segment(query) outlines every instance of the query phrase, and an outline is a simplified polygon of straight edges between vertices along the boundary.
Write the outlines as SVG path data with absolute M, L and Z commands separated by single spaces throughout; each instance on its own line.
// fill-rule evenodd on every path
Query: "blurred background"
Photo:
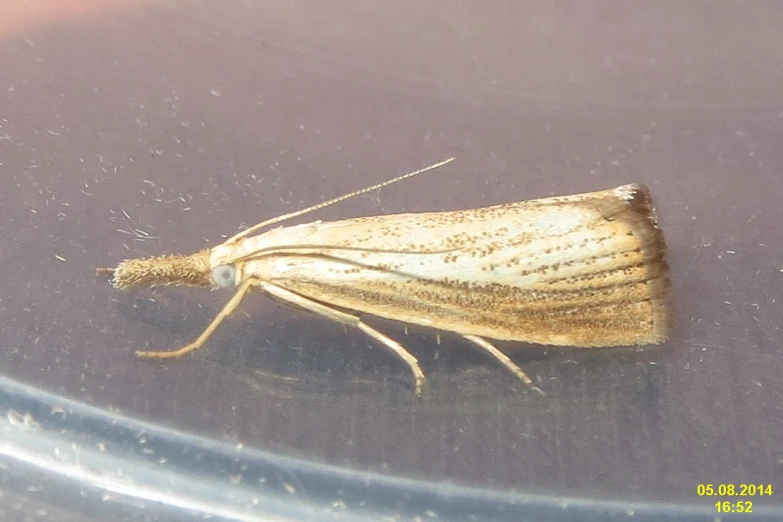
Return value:
M 67 413 L 85 406 L 93 416 L 162 430 L 180 444 L 221 444 L 354 472 L 506 495 L 533 495 L 541 502 L 668 504 L 695 513 L 715 513 L 715 499 L 697 496 L 698 484 L 776 484 L 783 487 L 783 335 L 781 313 L 783 294 L 783 147 L 783 14 L 777 2 L 564 0 L 352 3 L 325 1 L 30 1 L 0 5 L 0 260 L 9 272 L 0 281 L 0 372 L 5 379 L 4 459 L 16 460 L 30 431 L 53 437 L 73 429 Z M 415 400 L 408 368 L 362 334 L 253 294 L 200 351 L 178 361 L 136 360 L 135 349 L 175 349 L 195 339 L 228 300 L 230 293 L 174 288 L 116 291 L 93 270 L 132 257 L 191 252 L 220 243 L 243 227 L 452 157 L 455 163 L 296 221 L 466 208 L 643 183 L 650 186 L 669 248 L 676 324 L 670 343 L 657 347 L 584 351 L 511 343 L 499 344 L 548 395 L 532 396 L 503 368 L 454 336 L 372 319 L 369 323 L 408 346 L 431 380 L 426 397 Z M 26 500 L 6 515 L 60 502 L 46 481 L 62 472 L 58 455 L 38 449 L 48 472 L 27 483 L 22 472 L 2 484 Z M 781 496 L 750 497 L 758 513 L 780 513 Z M 20 394 L 51 404 L 34 415 L 21 406 Z M 208 478 L 230 491 L 234 475 L 214 469 Z

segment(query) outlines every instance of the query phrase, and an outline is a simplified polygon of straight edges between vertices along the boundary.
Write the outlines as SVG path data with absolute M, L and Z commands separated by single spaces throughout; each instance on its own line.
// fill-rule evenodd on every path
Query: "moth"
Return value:
M 217 246 L 188 255 L 168 255 L 122 261 L 116 268 L 98 268 L 98 274 L 113 274 L 113 287 L 173 285 L 235 289 L 235 294 L 195 341 L 175 351 L 137 351 L 136 356 L 147 358 L 177 358 L 201 348 L 222 322 L 234 312 L 250 290 L 259 290 L 281 300 L 358 329 L 390 350 L 412 370 L 415 393 L 421 395 L 426 379 L 417 358 L 401 344 L 366 323 L 363 316 L 376 316 L 456 334 L 487 352 L 528 385 L 537 389 L 522 369 L 487 339 L 582 348 L 658 344 L 667 338 L 672 322 L 669 300 L 670 284 L 664 237 L 659 228 L 649 190 L 641 184 L 630 184 L 607 190 L 464 210 L 375 216 L 281 227 L 257 234 L 258 230 L 394 183 L 449 163 L 454 157 L 426 168 L 295 212 L 269 219 L 242 231 Z

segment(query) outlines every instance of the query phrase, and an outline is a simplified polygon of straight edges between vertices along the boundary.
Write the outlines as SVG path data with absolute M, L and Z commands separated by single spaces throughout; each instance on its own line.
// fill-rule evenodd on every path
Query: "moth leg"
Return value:
M 304 297 L 278 286 L 264 282 L 257 282 L 261 288 L 273 296 L 338 322 L 355 327 L 392 350 L 395 354 L 407 364 L 413 374 L 415 382 L 415 395 L 420 396 L 422 392 L 425 380 L 425 376 L 419 365 L 418 360 L 399 343 L 366 324 L 358 317 L 335 309 Z
M 171 351 L 135 351 L 136 356 L 143 358 L 178 358 L 202 347 L 203 345 L 216 330 L 223 320 L 230 316 L 238 306 L 249 290 L 257 281 L 253 279 L 245 280 L 231 299 L 218 314 L 210 324 L 195 341 L 177 350 Z
M 505 354 L 483 338 L 473 335 L 462 335 L 462 337 L 472 342 L 480 347 L 499 361 L 508 369 L 527 385 L 540 394 L 544 395 L 540 389 L 534 385 L 532 381 L 524 371 Z

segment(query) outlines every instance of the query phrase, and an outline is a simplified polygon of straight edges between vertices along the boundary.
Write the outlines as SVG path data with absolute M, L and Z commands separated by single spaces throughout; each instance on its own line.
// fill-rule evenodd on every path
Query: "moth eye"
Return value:
M 236 269 L 230 265 L 218 265 L 211 272 L 213 281 L 216 285 L 222 288 L 230 288 L 235 286 Z

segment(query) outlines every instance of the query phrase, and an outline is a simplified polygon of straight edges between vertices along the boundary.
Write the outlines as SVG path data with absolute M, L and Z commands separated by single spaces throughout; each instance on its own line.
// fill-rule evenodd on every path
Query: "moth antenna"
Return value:
M 312 206 L 263 221 L 253 226 L 238 233 L 227 240 L 225 244 L 233 243 L 245 237 L 262 228 L 318 210 L 357 196 L 376 190 L 423 173 L 441 167 L 451 162 L 456 158 L 453 157 L 416 171 L 382 182 L 372 186 L 349 193 L 344 195 Z

